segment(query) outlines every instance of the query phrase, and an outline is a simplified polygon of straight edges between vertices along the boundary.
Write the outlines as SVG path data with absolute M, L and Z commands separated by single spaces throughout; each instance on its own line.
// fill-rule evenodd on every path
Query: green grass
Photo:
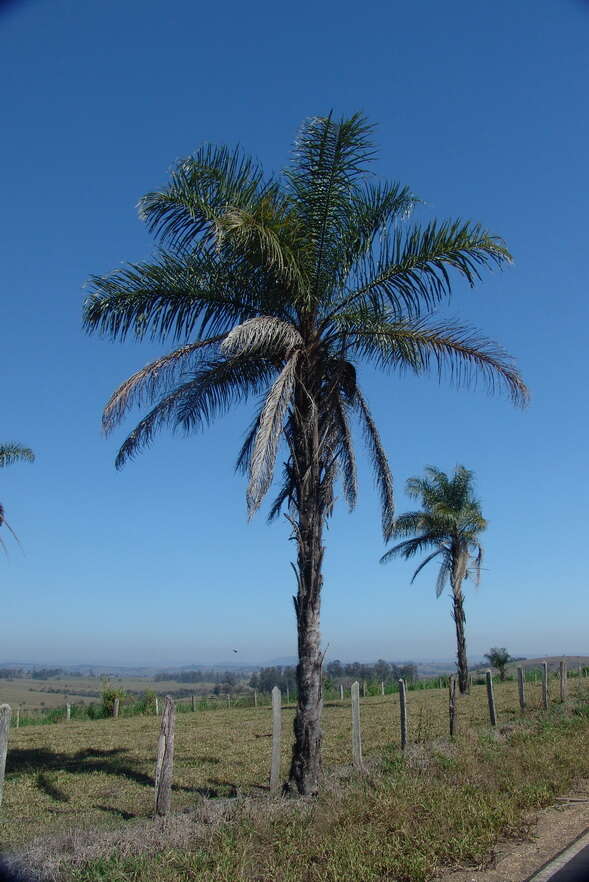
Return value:
M 417 691 L 409 694 L 411 748 L 403 758 L 398 749 L 399 714 L 396 696 L 367 698 L 362 703 L 363 744 L 369 771 L 361 778 L 350 769 L 350 704 L 329 703 L 324 715 L 326 787 L 319 801 L 269 801 L 267 787 L 271 745 L 268 708 L 180 714 L 177 719 L 174 812 L 163 840 L 153 834 L 153 769 L 159 724 L 155 717 L 103 720 L 30 728 L 12 733 L 1 821 L 5 844 L 25 843 L 40 834 L 52 834 L 42 849 L 64 853 L 63 838 L 77 841 L 75 860 L 65 862 L 60 877 L 72 882 L 169 882 L 179 878 L 207 882 L 259 880 L 397 880 L 401 882 L 424 882 L 445 865 L 482 863 L 501 832 L 519 836 L 526 827 L 522 817 L 528 809 L 545 805 L 577 776 L 589 775 L 587 750 L 589 693 L 587 682 L 570 683 L 571 698 L 566 709 L 555 702 L 547 716 L 539 712 L 540 688 L 528 687 L 530 710 L 522 723 L 514 683 L 495 684 L 499 723 L 496 733 L 488 728 L 485 689 L 479 686 L 459 703 L 460 736 L 452 743 L 447 737 L 447 692 Z M 293 709 L 284 709 L 283 774 L 287 772 Z M 204 824 L 199 819 L 216 805 L 220 811 Z M 175 826 L 185 832 L 175 837 Z

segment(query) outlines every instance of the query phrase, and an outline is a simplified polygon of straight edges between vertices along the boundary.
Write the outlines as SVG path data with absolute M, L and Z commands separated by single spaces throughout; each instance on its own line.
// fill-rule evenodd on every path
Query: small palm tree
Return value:
M 355 504 L 357 488 L 351 421 L 359 419 L 381 494 L 383 535 L 391 537 L 394 522 L 392 476 L 376 425 L 358 381 L 357 368 L 364 361 L 387 371 L 446 372 L 461 383 L 480 377 L 492 388 L 500 384 L 517 404 L 526 401 L 526 385 L 502 348 L 469 329 L 432 319 L 433 308 L 451 294 L 451 271 L 474 286 L 483 267 L 499 266 L 510 259 L 504 244 L 476 224 L 454 221 L 411 226 L 407 220 L 417 200 L 406 186 L 375 183 L 368 172 L 374 154 L 370 127 L 361 115 L 336 122 L 330 115 L 303 123 L 290 166 L 279 178 L 265 178 L 261 166 L 238 150 L 208 146 L 177 164 L 166 187 L 141 199 L 140 214 L 163 247 L 156 260 L 126 266 L 105 277 L 94 277 L 84 309 L 85 327 L 116 339 L 174 339 L 182 345 L 135 373 L 116 390 L 104 410 L 103 425 L 108 433 L 136 404 L 149 410 L 123 443 L 115 462 L 118 468 L 146 447 L 164 426 L 192 433 L 241 401 L 262 398 L 238 458 L 238 467 L 248 474 L 247 506 L 253 516 L 270 488 L 281 443 L 284 454 L 282 478 L 270 518 L 285 510 L 297 546 L 295 610 L 298 633 L 298 699 L 290 781 L 304 795 L 317 792 L 319 782 L 322 708 L 320 624 L 324 527 L 334 505 L 334 486 L 339 477 L 350 510 Z
M 33 451 L 29 448 L 17 443 L 14 442 L 10 443 L 0 444 L 0 469 L 19 461 L 34 462 L 35 458 Z M 14 532 L 5 519 L 4 507 L 0 503 L 0 526 L 4 525 L 15 536 Z M 0 543 L 4 548 L 4 544 L 0 538 Z
M 440 558 L 440 568 L 436 584 L 436 597 L 440 596 L 449 580 L 452 595 L 452 613 L 456 627 L 458 676 L 460 693 L 467 693 L 469 687 L 466 649 L 464 599 L 461 583 L 472 574 L 478 585 L 483 552 L 478 536 L 488 525 L 481 512 L 480 502 L 473 496 L 473 473 L 462 466 L 456 468 L 453 477 L 430 465 L 426 470 L 426 478 L 411 477 L 407 482 L 407 492 L 410 497 L 422 499 L 422 510 L 402 514 L 396 521 L 392 533 L 396 537 L 408 537 L 389 550 L 380 560 L 384 563 L 397 556 L 409 559 L 423 552 L 430 552 L 414 572 L 411 582 L 432 559 Z
M 506 667 L 509 662 L 514 661 L 505 647 L 495 647 L 490 649 L 488 653 L 485 654 L 485 657 L 491 666 L 499 670 L 500 680 L 505 680 L 506 674 Z

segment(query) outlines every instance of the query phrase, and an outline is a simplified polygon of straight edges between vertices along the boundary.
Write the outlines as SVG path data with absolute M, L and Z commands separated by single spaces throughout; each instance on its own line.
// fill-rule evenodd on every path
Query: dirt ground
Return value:
M 525 882 L 546 863 L 564 849 L 577 837 L 589 828 L 589 780 L 584 780 L 554 805 L 530 817 L 529 838 L 523 842 L 517 842 L 510 840 L 501 841 L 495 850 L 490 866 L 479 870 L 467 869 L 451 872 L 437 878 L 435 882 Z M 574 802 L 583 799 L 587 802 Z

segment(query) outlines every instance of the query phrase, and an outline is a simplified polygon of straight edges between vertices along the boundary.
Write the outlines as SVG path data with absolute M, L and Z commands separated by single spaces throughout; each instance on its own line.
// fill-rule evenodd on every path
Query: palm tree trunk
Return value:
M 321 470 L 318 435 L 318 415 L 316 406 L 311 401 L 306 383 L 295 395 L 297 411 L 297 423 L 300 431 L 292 449 L 297 481 L 297 498 L 298 520 L 293 526 L 298 548 L 296 571 L 298 587 L 297 595 L 293 597 L 297 621 L 298 649 L 297 681 L 298 701 L 294 725 L 294 743 L 289 778 L 291 787 L 295 787 L 304 796 L 318 793 L 321 771 L 322 654 L 320 644 L 320 611 L 323 553 L 322 536 L 325 513 L 321 495 Z
M 466 649 L 465 627 L 464 598 L 461 587 L 466 572 L 468 553 L 461 549 L 453 555 L 453 561 L 451 577 L 451 583 L 453 598 L 453 606 L 452 615 L 455 622 L 457 645 L 457 671 L 460 694 L 469 694 L 469 679 Z
M 461 694 L 467 694 L 469 691 L 469 680 L 466 650 L 465 629 L 465 615 L 463 605 L 464 598 L 460 589 L 453 597 L 453 609 L 452 613 L 455 623 L 456 628 L 457 650 L 457 668 L 459 688 Z
M 320 568 L 322 549 L 316 549 L 320 554 L 309 555 L 318 561 L 301 572 L 299 561 L 299 593 L 294 599 L 297 622 L 299 659 L 297 669 L 298 704 L 294 724 L 294 744 L 289 778 L 292 783 L 302 795 L 313 795 L 318 792 L 321 770 L 321 748 L 322 676 L 322 655 L 320 645 L 320 594 L 322 579 Z

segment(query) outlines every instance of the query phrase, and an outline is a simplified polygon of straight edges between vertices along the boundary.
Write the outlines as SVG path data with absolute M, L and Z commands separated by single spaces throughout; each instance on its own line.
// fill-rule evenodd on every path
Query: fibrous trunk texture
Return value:
M 297 522 L 293 524 L 298 549 L 296 570 L 298 587 L 297 595 L 293 598 L 297 622 L 298 644 L 297 684 L 298 690 L 298 702 L 294 725 L 295 739 L 289 776 L 291 788 L 296 788 L 301 795 L 313 795 L 318 792 L 321 772 L 322 653 L 320 643 L 320 608 L 323 558 L 322 533 L 325 514 L 321 493 L 321 467 L 318 434 L 319 416 L 314 397 L 309 394 L 310 383 L 303 383 L 295 394 L 297 411 L 295 417 L 297 430 L 292 449 L 297 488 L 296 499 L 298 514 Z

